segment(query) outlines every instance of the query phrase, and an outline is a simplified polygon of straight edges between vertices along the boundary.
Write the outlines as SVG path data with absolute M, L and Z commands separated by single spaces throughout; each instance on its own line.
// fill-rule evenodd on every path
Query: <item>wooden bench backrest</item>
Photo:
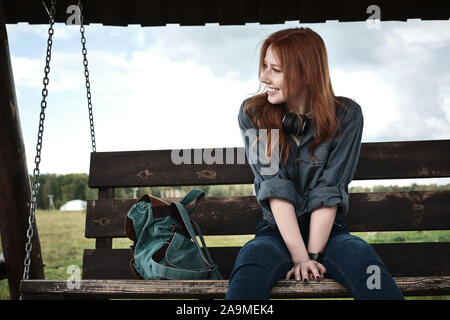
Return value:
M 130 249 L 112 249 L 112 238 L 125 237 L 124 218 L 135 199 L 114 199 L 114 188 L 134 187 L 223 185 L 236 184 L 253 184 L 254 177 L 242 148 L 223 148 L 223 163 L 206 164 L 202 156 L 204 151 L 210 154 L 211 149 L 194 149 L 184 151 L 191 153 L 192 164 L 175 164 L 172 160 L 172 150 L 109 152 L 91 153 L 89 187 L 99 189 L 99 200 L 88 201 L 86 220 L 85 237 L 97 239 L 95 250 L 85 250 L 83 261 L 83 279 L 133 279 L 129 269 Z M 346 220 L 351 232 L 372 231 L 445 230 L 450 230 L 450 191 L 430 191 L 350 193 L 350 206 Z M 450 140 L 433 140 L 429 141 L 417 141 L 374 143 L 363 143 L 354 180 L 450 177 Z M 193 214 L 193 218 L 200 226 L 204 235 L 223 235 L 254 234 L 257 221 L 261 219 L 261 211 L 254 196 L 207 197 Z M 417 276 L 448 275 L 450 268 L 450 247 L 447 242 L 425 243 L 410 243 L 372 244 L 394 276 Z M 239 247 L 211 247 L 210 251 L 224 276 L 229 277 Z M 182 198 L 165 198 L 170 201 Z

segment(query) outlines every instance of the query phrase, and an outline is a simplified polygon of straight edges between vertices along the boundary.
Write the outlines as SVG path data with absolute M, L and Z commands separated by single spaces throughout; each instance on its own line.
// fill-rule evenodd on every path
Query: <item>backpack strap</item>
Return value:
M 205 192 L 199 189 L 193 189 L 190 190 L 180 202 L 184 207 L 186 207 L 192 202 L 195 200 L 194 206 L 188 211 L 188 215 L 189 215 L 198 207 L 199 203 L 203 200 L 205 196 Z
M 200 239 L 202 243 L 202 250 L 203 248 L 207 256 L 208 260 L 213 268 L 215 273 L 218 278 L 218 279 L 222 280 L 223 279 L 222 276 L 218 270 L 218 266 L 215 264 L 214 263 L 204 240 L 202 233 L 198 225 L 195 221 L 192 220 L 193 223 L 196 229 Z
M 196 226 L 197 230 L 199 233 L 199 237 L 203 245 L 203 250 L 201 246 L 200 246 L 198 242 L 188 214 L 185 208 L 182 204 L 177 202 L 174 202 L 170 205 L 173 206 L 180 215 L 182 219 L 184 225 L 191 238 L 196 245 L 202 259 L 206 265 L 210 266 L 212 272 L 213 269 L 220 280 L 222 277 L 217 269 L 217 265 L 213 261 L 204 241 L 203 236 L 198 226 Z M 207 256 L 205 258 L 204 250 Z

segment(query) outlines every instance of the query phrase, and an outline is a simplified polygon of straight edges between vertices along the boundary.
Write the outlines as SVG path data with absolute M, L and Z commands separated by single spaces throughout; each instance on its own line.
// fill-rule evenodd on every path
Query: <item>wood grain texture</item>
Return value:
M 203 25 L 207 23 L 220 23 L 221 25 L 253 23 L 269 24 L 282 24 L 288 21 L 299 21 L 303 23 L 317 23 L 329 20 L 348 21 L 366 21 L 368 16 L 366 10 L 373 2 L 368 0 L 348 1 L 324 0 L 285 0 L 275 3 L 271 1 L 245 0 L 151 0 L 97 0 L 87 2 L 84 6 L 85 24 L 98 23 L 105 25 L 123 26 L 137 24 L 144 26 L 162 26 L 172 23 L 177 23 L 181 25 Z M 404 21 L 418 18 L 430 20 L 449 20 L 450 3 L 444 0 L 431 2 L 424 0 L 397 0 L 377 2 L 382 9 L 381 21 Z M 16 0 L 14 1 L 4 1 L 7 23 L 27 22 L 31 24 L 48 24 L 48 18 L 40 0 Z M 56 22 L 65 22 L 68 16 L 65 9 L 74 2 L 70 0 L 58 0 L 56 16 Z
M 34 165 L 28 168 L 24 143 L 21 128 L 20 117 L 14 82 L 5 17 L 4 4 L 11 1 L 0 1 L 0 137 L 0 234 L 5 261 L 7 267 L 5 271 L 8 280 L 11 299 L 17 299 L 19 295 L 19 282 L 24 272 L 25 246 L 27 242 L 27 233 L 30 210 L 30 202 L 31 196 L 30 183 L 29 172 L 33 172 Z M 30 272 L 30 277 L 37 279 L 44 279 L 44 274 L 38 230 L 35 223 L 33 227 L 33 233 Z M 32 152 L 34 157 L 37 152 L 35 148 Z M 32 143 L 36 146 L 36 139 Z
M 350 206 L 346 219 L 350 232 L 375 231 L 445 230 L 450 229 L 450 191 L 413 191 L 405 192 L 350 193 Z M 192 215 L 192 219 L 198 223 L 204 235 L 221 235 L 254 234 L 257 222 L 262 218 L 261 210 L 254 196 L 226 196 L 222 197 L 206 197 Z M 88 201 L 87 208 L 85 234 L 86 238 L 113 237 L 126 237 L 124 225 L 124 220 L 128 211 L 137 199 L 100 199 Z M 181 198 L 166 198 L 168 202 L 181 200 Z
M 183 151 L 171 150 L 135 151 L 101 152 L 91 153 L 89 180 L 89 187 L 94 188 L 103 187 L 164 186 L 238 184 L 253 184 L 254 176 L 246 160 L 244 148 L 233 148 L 199 149 L 187 149 Z M 418 141 L 362 143 L 358 165 L 355 174 L 354 180 L 450 177 L 450 140 L 431 140 L 429 141 Z M 172 160 L 173 154 L 187 155 L 189 160 L 176 165 Z M 213 163 L 207 164 L 203 159 L 203 154 L 208 154 L 215 159 Z
M 437 243 L 431 243 L 381 243 L 371 244 L 393 276 L 441 276 L 448 275 L 450 268 L 450 244 L 445 242 Z M 129 262 L 131 258 L 131 249 L 99 249 L 95 250 L 91 249 L 85 249 L 83 257 L 83 279 L 134 279 L 129 266 Z M 239 251 L 241 247 L 208 247 L 213 260 L 219 266 L 219 270 L 224 278 L 228 279 Z
M 81 280 L 79 289 L 68 289 L 67 281 L 55 280 L 28 280 L 21 282 L 21 292 L 28 296 L 39 295 L 58 295 L 75 296 L 79 298 L 161 298 L 223 298 L 227 292 L 228 280 L 197 280 L 193 281 L 185 280 L 96 280 Z M 324 279 L 319 282 L 311 282 L 307 285 L 293 280 L 280 280 L 271 291 L 271 298 L 309 298 L 332 297 L 351 297 L 347 289 L 332 279 Z M 450 276 L 441 277 L 393 277 L 397 284 L 405 296 L 416 296 L 427 295 L 431 293 L 441 295 L 450 294 Z

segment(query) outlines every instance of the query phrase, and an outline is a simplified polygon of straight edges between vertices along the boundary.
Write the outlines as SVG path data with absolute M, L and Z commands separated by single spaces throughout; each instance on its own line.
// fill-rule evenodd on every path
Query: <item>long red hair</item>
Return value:
M 309 98 L 306 102 L 306 113 L 312 111 L 313 115 L 312 119 L 315 129 L 314 138 L 308 150 L 312 157 L 313 161 L 317 162 L 314 152 L 315 148 L 321 143 L 332 137 L 339 124 L 337 116 L 337 108 L 345 105 L 334 94 L 330 79 L 326 47 L 321 37 L 309 28 L 300 27 L 280 30 L 270 35 L 263 43 L 260 51 L 259 70 L 259 77 L 261 77 L 266 52 L 270 45 L 283 69 L 284 79 L 284 95 L 287 102 L 280 104 L 273 104 L 268 101 L 266 92 L 261 92 L 261 82 L 257 93 L 251 97 L 243 110 L 251 109 L 250 118 L 257 128 L 264 128 L 268 130 L 266 152 L 269 159 L 273 149 L 271 140 L 270 129 L 279 129 L 279 145 L 280 159 L 284 158 L 284 164 L 287 160 L 290 150 L 289 143 L 282 129 L 282 119 L 285 113 L 289 111 L 296 112 L 294 101 L 300 90 L 309 90 Z

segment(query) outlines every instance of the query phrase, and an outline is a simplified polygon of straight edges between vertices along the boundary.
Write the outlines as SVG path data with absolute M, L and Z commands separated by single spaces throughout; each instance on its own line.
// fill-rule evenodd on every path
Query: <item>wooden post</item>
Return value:
M 98 249 L 112 249 L 112 238 L 96 238 L 96 243 L 95 248 Z M 114 188 L 99 188 L 98 198 L 101 199 L 114 199 Z
M 19 285 L 23 275 L 23 267 L 25 255 L 26 233 L 28 226 L 30 192 L 30 183 L 28 175 L 26 156 L 22 135 L 15 91 L 5 20 L 3 1 L 0 1 L 0 162 L 0 233 L 4 256 L 7 268 L 7 276 L 9 284 L 11 299 L 19 299 Z M 44 275 L 41 252 L 37 228 L 35 227 L 34 231 L 30 273 L 30 279 L 44 279 Z

